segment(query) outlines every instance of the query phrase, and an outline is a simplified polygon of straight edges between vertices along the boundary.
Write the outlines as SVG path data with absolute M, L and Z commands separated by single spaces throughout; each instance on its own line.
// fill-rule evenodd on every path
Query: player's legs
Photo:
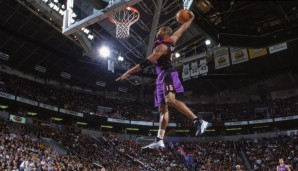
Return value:
M 184 103 L 176 99 L 176 92 L 183 92 L 184 90 L 180 80 L 179 81 L 178 73 L 176 72 L 169 72 L 171 73 L 166 73 L 164 77 L 164 82 L 165 86 L 164 91 L 165 101 L 167 105 L 172 107 L 174 108 L 189 118 L 193 120 L 195 120 L 197 117 Z
M 159 129 L 157 135 L 157 136 L 154 142 L 146 146 L 142 147 L 142 149 L 149 149 L 164 148 L 165 146 L 163 140 L 165 133 L 165 131 L 169 121 L 169 117 L 168 106 L 165 104 L 159 106 L 160 117 L 159 124 Z
M 174 108 L 189 118 L 193 120 L 197 118 L 197 116 L 185 105 L 186 104 L 176 99 L 175 95 L 176 94 L 172 92 L 168 92 L 168 95 L 167 93 L 165 100 L 166 98 L 166 104 Z
M 195 114 L 182 102 L 176 99 L 175 94 L 176 93 L 169 91 L 171 92 L 167 92 L 166 99 L 165 97 L 166 103 L 167 105 L 174 108 L 186 116 L 193 120 L 195 126 L 197 130 L 196 132 L 196 136 L 198 136 L 204 133 L 208 126 L 209 127 L 210 125 L 211 124 L 203 120 L 199 120 Z
M 160 123 L 157 137 L 161 139 L 165 138 L 164 137 L 165 131 L 169 121 L 169 116 L 168 107 L 165 103 L 163 106 L 162 104 L 159 108 L 160 116 L 159 124 Z
M 160 77 L 164 77 L 163 82 L 161 85 L 160 83 L 156 85 L 155 96 L 155 106 L 159 106 L 160 118 L 159 124 L 160 122 L 160 124 L 158 132 L 157 137 L 154 142 L 146 146 L 142 147 L 142 149 L 153 149 L 161 147 L 165 147 L 164 146 L 163 140 L 166 128 L 169 121 L 169 117 L 168 106 L 174 107 L 177 110 L 191 119 L 192 119 L 197 130 L 196 132 L 196 136 L 201 135 L 199 134 L 205 133 L 204 132 L 208 126 L 208 122 L 201 120 L 199 120 L 195 114 L 182 102 L 176 99 L 175 94 L 177 92 L 183 92 L 183 87 L 178 77 L 178 73 L 176 72 L 172 72 L 174 73 L 168 72 L 170 73 L 165 73 Z

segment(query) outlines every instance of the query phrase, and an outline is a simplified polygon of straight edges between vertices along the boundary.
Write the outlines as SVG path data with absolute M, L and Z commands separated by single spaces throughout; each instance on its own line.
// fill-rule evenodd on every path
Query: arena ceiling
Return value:
M 291 40 L 294 40 L 298 38 L 298 26 L 297 9 L 298 1 L 247 1 L 231 0 L 227 1 L 205 0 L 197 0 L 197 4 L 193 4 L 193 8 L 197 13 L 199 18 L 196 22 L 206 34 L 215 40 L 223 46 L 250 47 L 260 48 Z
M 117 64 L 114 74 L 107 70 L 107 61 L 102 59 L 91 57 L 86 51 L 79 40 L 72 36 L 65 37 L 61 32 L 62 23 L 51 20 L 48 16 L 35 8 L 32 4 L 35 0 L 1 0 L 0 5 L 0 51 L 10 55 L 9 60 L 0 62 L 22 71 L 46 78 L 62 79 L 59 73 L 66 72 L 71 74 L 71 79 L 65 81 L 73 84 L 93 88 L 104 89 L 95 85 L 95 81 L 106 81 L 108 89 L 114 89 L 120 86 L 128 87 L 132 91 L 138 91 L 140 81 L 145 85 L 145 89 L 151 92 L 154 87 L 152 83 L 155 74 L 149 70 L 145 73 L 137 74 L 146 78 L 143 80 L 137 77 L 129 82 L 118 83 L 113 80 L 128 67 L 138 63 L 146 57 L 147 51 L 151 51 L 148 47 L 150 32 L 156 10 L 157 1 L 149 0 L 144 0 L 133 6 L 141 12 L 141 19 L 132 26 L 129 39 L 123 40 L 115 39 L 115 26 L 106 19 L 88 27 L 96 37 L 90 42 L 93 48 L 97 48 L 100 44 L 107 43 L 115 50 L 115 54 L 121 53 L 125 59 L 125 64 Z M 298 36 L 298 18 L 297 1 L 228 1 L 194 0 L 191 9 L 195 13 L 196 18 L 190 29 L 185 33 L 175 49 L 185 57 L 200 53 L 206 50 L 205 39 L 210 38 L 214 45 L 241 47 L 264 47 L 288 40 L 294 41 Z M 287 72 L 296 67 L 297 59 L 293 57 L 293 51 L 283 52 L 287 57 L 278 55 L 272 58 L 265 58 L 219 70 L 214 70 L 212 60 L 209 58 L 210 70 L 210 75 L 196 80 L 185 82 L 187 89 L 197 89 L 209 91 L 220 91 L 223 87 L 240 86 L 264 77 L 256 77 L 256 76 L 273 74 L 277 72 Z M 158 27 L 164 25 L 171 26 L 174 31 L 180 26 L 175 19 L 175 13 L 183 6 L 182 0 L 163 0 L 159 18 Z M 47 67 L 45 73 L 40 73 L 34 69 L 36 65 Z

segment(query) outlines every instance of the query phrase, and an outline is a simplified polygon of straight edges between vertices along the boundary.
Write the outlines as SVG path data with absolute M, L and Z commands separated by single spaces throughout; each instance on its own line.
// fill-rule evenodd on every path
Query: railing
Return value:
M 246 170 L 251 171 L 253 171 L 253 166 L 251 162 L 249 161 L 247 157 L 248 157 L 245 152 L 241 149 L 240 154 L 241 159 L 244 161 L 244 165 L 246 169 Z

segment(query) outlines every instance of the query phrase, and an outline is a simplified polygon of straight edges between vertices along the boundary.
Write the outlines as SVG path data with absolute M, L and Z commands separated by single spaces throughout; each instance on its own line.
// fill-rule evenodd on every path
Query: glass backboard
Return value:
M 132 6 L 137 3 L 141 1 L 142 0 L 85 0 L 67 0 L 65 13 L 64 13 L 62 33 L 65 35 L 69 35 L 81 30 L 87 34 L 88 30 L 84 28 L 95 23 L 107 18 L 112 15 L 124 9 L 129 6 Z M 56 0 L 59 1 L 61 0 Z

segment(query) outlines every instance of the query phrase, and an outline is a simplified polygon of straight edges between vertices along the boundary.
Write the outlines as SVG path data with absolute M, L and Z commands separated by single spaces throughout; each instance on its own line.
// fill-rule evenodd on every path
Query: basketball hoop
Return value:
M 136 22 L 139 19 L 140 15 L 139 11 L 137 9 L 130 7 L 128 7 L 123 10 L 116 13 L 109 17 L 109 19 L 111 22 L 116 24 L 116 38 L 125 38 L 129 37 L 129 34 L 130 26 Z

